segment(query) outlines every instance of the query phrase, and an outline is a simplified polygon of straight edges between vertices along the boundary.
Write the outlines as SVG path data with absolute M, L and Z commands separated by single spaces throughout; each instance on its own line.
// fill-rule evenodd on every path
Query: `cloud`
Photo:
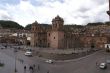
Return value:
M 15 5 L 19 3 L 21 1 L 19 0 L 0 0 L 0 4 L 6 4 L 6 3 Z
M 100 5 L 102 5 L 108 2 L 106 1 L 108 0 L 92 0 L 95 2 Z
M 12 18 L 8 13 L 8 12 L 4 10 L 0 10 L 0 19 L 7 20 L 12 20 Z
M 2 4 L 0 6 L 0 19 L 8 19 L 13 20 L 19 23 L 24 26 L 30 23 L 32 23 L 36 20 L 40 23 L 48 23 L 50 24 L 52 20 L 55 16 L 60 15 L 63 19 L 64 17 L 65 24 L 72 24 L 70 23 L 75 24 L 73 23 L 78 24 L 87 24 L 89 22 L 95 22 L 104 21 L 108 21 L 108 14 L 107 16 L 106 12 L 108 9 L 108 4 L 107 0 L 19 0 L 18 3 L 15 1 L 11 0 L 10 2 L 7 0 L 1 0 Z M 3 2 L 4 1 L 6 2 Z

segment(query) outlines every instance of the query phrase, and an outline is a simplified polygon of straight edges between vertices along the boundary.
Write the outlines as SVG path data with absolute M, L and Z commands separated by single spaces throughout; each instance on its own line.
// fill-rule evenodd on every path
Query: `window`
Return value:
M 50 43 L 48 43 L 48 48 L 50 45 Z
M 49 35 L 50 37 L 50 32 Z
M 55 37 L 54 38 L 55 40 Z

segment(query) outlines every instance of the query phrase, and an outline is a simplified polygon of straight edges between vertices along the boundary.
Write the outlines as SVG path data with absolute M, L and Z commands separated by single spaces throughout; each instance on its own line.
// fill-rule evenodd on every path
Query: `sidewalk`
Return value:
M 9 56 L 4 53 L 0 52 L 0 59 L 4 64 L 4 66 L 2 67 L 0 67 L 0 73 L 16 73 L 14 72 L 15 70 L 15 59 L 14 58 Z M 25 64 L 21 64 L 17 59 L 16 61 L 16 65 L 17 73 L 24 73 L 24 65 L 27 65 Z M 28 70 L 26 73 L 30 73 Z

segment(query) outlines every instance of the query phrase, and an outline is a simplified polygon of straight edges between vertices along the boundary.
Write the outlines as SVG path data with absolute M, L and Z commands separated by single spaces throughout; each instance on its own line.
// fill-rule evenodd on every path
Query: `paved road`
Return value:
M 30 57 L 24 56 L 24 52 L 22 51 L 17 52 L 17 65 L 18 73 L 23 73 L 23 68 L 25 64 L 28 68 L 31 65 L 35 64 L 37 68 L 38 64 L 39 64 L 40 68 L 40 71 L 37 71 L 37 70 L 33 73 L 45 73 L 49 70 L 50 73 L 110 73 L 110 66 L 108 63 L 108 68 L 106 70 L 102 70 L 98 68 L 100 67 L 96 66 L 96 61 L 99 65 L 99 63 L 104 62 L 105 62 L 105 60 L 109 58 L 110 60 L 110 53 L 106 53 L 106 52 L 102 50 L 97 52 L 82 58 L 72 60 L 64 61 L 56 61 L 55 63 L 51 64 L 46 63 L 45 60 L 45 59 L 40 58 L 36 56 L 32 57 Z M 3 49 L 5 50 L 0 50 L 0 59 L 4 60 L 4 61 L 6 64 L 6 66 L 0 69 L 0 73 L 13 73 L 14 65 L 14 54 L 13 49 Z M 23 65 L 20 61 L 20 59 L 23 59 L 24 61 Z M 29 73 L 29 71 L 26 72 Z

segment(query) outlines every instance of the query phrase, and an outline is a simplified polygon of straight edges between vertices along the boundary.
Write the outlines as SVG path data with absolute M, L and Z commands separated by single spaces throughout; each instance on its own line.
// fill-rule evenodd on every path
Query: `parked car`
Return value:
M 107 68 L 107 64 L 105 63 L 100 63 L 99 67 L 102 69 L 106 69 Z
M 53 63 L 53 60 L 46 60 L 45 62 L 49 63 Z
M 31 51 L 27 51 L 26 53 L 25 51 L 25 56 L 32 56 L 32 52 Z
M 0 47 L 1 49 L 5 49 L 5 47 L 3 46 Z

